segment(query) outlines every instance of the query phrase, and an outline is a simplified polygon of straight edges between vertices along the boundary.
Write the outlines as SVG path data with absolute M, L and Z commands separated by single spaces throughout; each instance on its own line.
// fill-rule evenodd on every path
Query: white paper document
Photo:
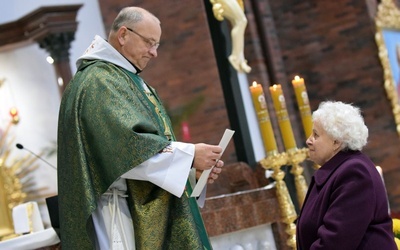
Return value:
M 200 196 L 201 193 L 207 183 L 209 175 L 215 165 L 210 169 L 206 170 L 204 170 L 197 183 L 191 195 L 191 197 L 196 197 Z M 219 146 L 222 148 L 221 157 L 223 153 L 232 137 L 235 131 L 228 129 L 226 129 L 223 136 L 220 141 Z

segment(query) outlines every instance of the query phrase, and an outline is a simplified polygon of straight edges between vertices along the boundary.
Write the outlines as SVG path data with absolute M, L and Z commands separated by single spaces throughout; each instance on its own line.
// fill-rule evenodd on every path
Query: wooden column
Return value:
M 71 42 L 74 40 L 74 32 L 63 32 L 65 33 L 49 34 L 38 42 L 41 48 L 46 49 L 50 54 L 50 55 L 54 60 L 53 64 L 55 68 L 57 80 L 59 87 L 61 96 L 64 91 L 66 86 L 72 78 L 72 75 L 70 67 L 69 52 Z

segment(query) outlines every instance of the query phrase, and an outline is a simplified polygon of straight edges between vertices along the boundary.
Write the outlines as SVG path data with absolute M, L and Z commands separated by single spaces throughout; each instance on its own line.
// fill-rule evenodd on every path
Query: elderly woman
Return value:
M 373 162 L 360 151 L 367 142 L 368 130 L 358 108 L 341 102 L 326 101 L 321 103 L 318 109 L 313 114 L 313 133 L 307 140 L 309 151 L 310 159 L 322 167 L 313 175 L 305 201 L 297 221 L 297 250 L 325 249 L 353 249 L 374 250 L 378 249 L 393 250 L 397 249 L 394 240 L 392 229 L 392 221 L 388 213 L 388 202 L 385 188 L 381 178 Z

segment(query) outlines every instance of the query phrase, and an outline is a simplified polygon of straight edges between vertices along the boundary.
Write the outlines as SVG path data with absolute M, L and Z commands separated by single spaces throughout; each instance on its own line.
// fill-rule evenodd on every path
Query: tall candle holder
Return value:
M 304 168 L 300 165 L 308 156 L 308 148 L 296 149 L 298 148 L 290 150 L 287 152 L 288 156 L 288 164 L 292 165 L 292 168 L 290 172 L 294 175 L 295 184 L 297 197 L 300 208 L 303 205 L 308 188 L 308 186 L 305 179 L 303 175 Z
M 280 209 L 281 216 L 282 220 L 287 226 L 285 231 L 288 235 L 287 245 L 292 248 L 296 250 L 296 226 L 294 222 L 297 216 L 293 203 L 291 199 L 285 182 L 284 181 L 285 173 L 281 170 L 281 166 L 288 164 L 289 157 L 286 152 L 280 153 L 270 154 L 265 158 L 260 161 L 260 163 L 263 168 L 268 170 L 271 169 L 273 170 L 272 178 L 276 181 L 276 192 Z
M 303 175 L 304 168 L 299 164 L 308 158 L 309 149 L 305 148 L 298 149 L 291 125 L 284 95 L 280 84 L 275 84 L 269 87 L 270 92 L 274 106 L 279 127 L 286 152 L 280 153 L 276 150 L 272 151 L 267 151 L 267 157 L 260 161 L 261 166 L 265 169 L 273 169 L 272 177 L 276 182 L 276 190 L 282 221 L 287 225 L 286 232 L 288 235 L 287 245 L 296 250 L 296 227 L 294 223 L 297 216 L 293 203 L 284 180 L 285 172 L 281 170 L 281 166 L 288 165 L 292 166 L 290 173 L 294 175 L 295 186 L 299 207 L 303 206 L 308 187 L 305 179 Z M 298 77 L 293 82 L 301 113 L 302 122 L 306 136 L 310 135 L 312 131 L 312 124 L 311 113 L 307 94 L 305 89 L 304 80 Z M 251 87 L 253 98 L 255 104 L 258 96 L 256 91 L 262 88 L 256 84 Z M 273 131 L 265 137 L 273 140 Z

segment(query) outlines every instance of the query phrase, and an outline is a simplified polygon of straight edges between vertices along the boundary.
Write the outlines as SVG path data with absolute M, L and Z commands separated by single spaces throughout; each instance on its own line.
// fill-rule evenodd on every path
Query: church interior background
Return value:
M 227 20 L 217 20 L 213 13 L 213 4 L 210 0 L 184 1 L 168 1 L 49 0 L 0 2 L 0 151 L 0 245 L 21 237 L 13 233 L 12 207 L 31 201 L 37 202 L 45 229 L 52 226 L 44 198 L 57 195 L 56 164 L 56 147 L 58 108 L 63 89 L 76 69 L 75 61 L 84 51 L 96 34 L 105 38 L 116 15 L 123 6 L 134 5 L 148 9 L 161 20 L 163 32 L 158 55 L 141 74 L 157 90 L 171 114 L 178 140 L 217 144 L 226 128 L 235 129 L 235 134 L 224 154 L 225 169 L 216 183 L 208 186 L 206 206 L 202 209 L 203 218 L 215 249 L 270 249 L 293 249 L 294 223 L 308 180 L 317 167 L 308 161 L 305 141 L 309 130 L 307 123 L 309 111 L 315 110 L 322 100 L 336 100 L 355 104 L 361 108 L 370 134 L 368 143 L 364 151 L 382 170 L 392 216 L 400 218 L 400 187 L 397 183 L 400 178 L 400 106 L 398 98 L 399 64 L 395 48 L 400 41 L 400 0 L 335 1 L 251 0 L 238 1 L 248 22 L 244 34 L 244 54 L 251 71 L 243 72 L 234 69 L 228 60 L 234 41 L 230 35 L 232 24 Z M 280 87 L 286 103 L 285 111 L 289 118 L 284 124 L 276 108 L 273 84 Z M 253 101 L 252 82 L 258 83 L 263 90 L 266 105 L 259 107 Z M 307 102 L 299 100 L 295 76 L 300 76 L 304 82 L 302 91 L 308 96 Z M 260 109 L 268 112 L 270 128 L 260 121 Z M 53 65 L 47 62 L 48 55 L 54 57 Z M 14 146 L 18 143 L 23 146 L 22 150 Z M 42 160 L 33 155 L 37 153 Z M 51 247 L 57 249 L 58 243 Z

